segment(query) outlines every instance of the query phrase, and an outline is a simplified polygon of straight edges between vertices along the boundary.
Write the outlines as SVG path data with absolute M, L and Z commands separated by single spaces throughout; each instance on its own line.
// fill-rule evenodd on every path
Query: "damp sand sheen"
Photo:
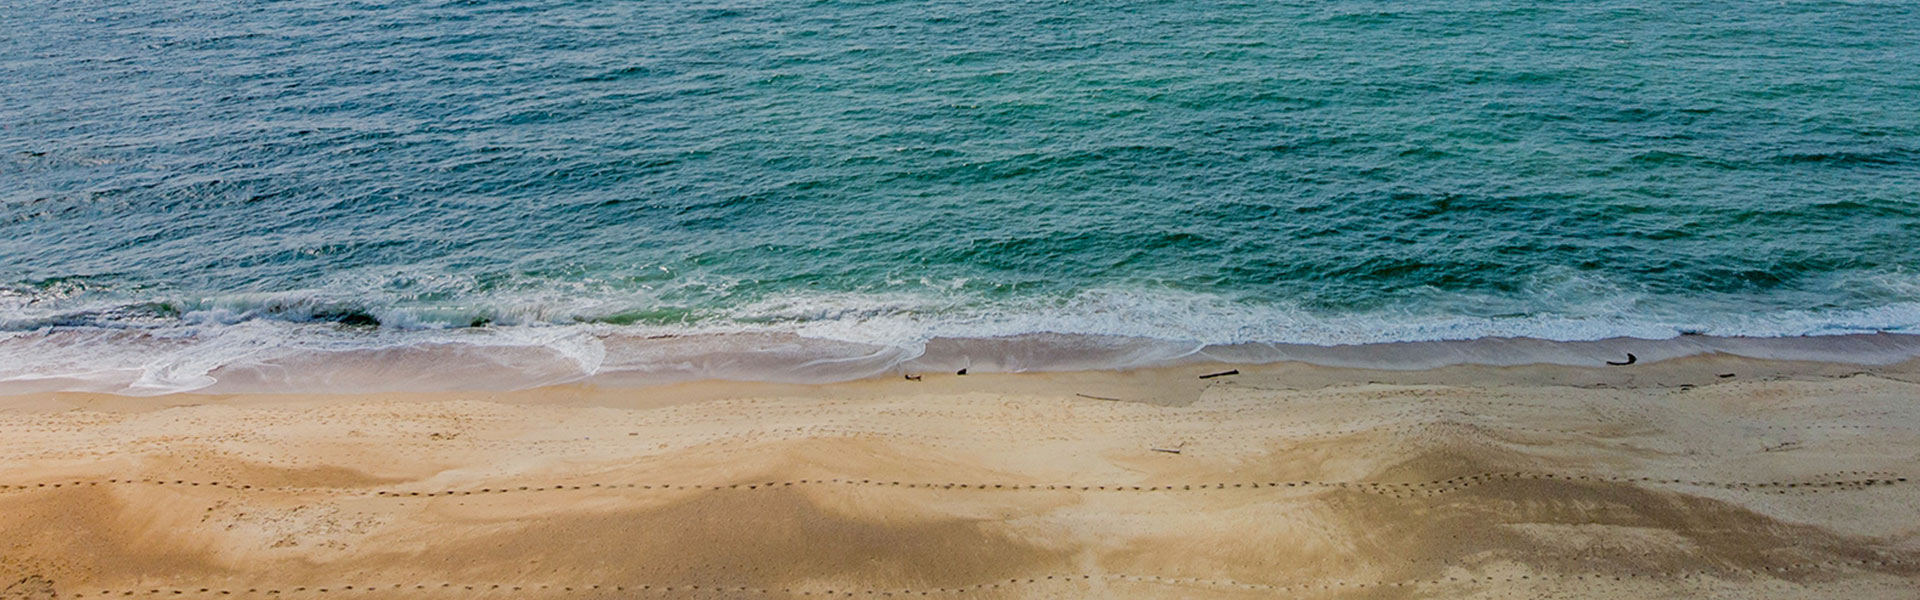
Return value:
M 1235 367 L 1239 375 L 1200 379 L 1222 365 L 1042 374 L 939 374 L 816 385 L 696 383 L 644 388 L 568 386 L 512 392 L 127 397 L 70 393 L 23 394 L 0 399 L 0 567 L 6 598 L 795 598 L 799 597 L 1136 598 L 1912 598 L 1920 586 L 1920 363 L 1873 367 L 1700 356 L 1625 367 L 1449 367 L 1425 371 L 1370 371 L 1283 364 Z

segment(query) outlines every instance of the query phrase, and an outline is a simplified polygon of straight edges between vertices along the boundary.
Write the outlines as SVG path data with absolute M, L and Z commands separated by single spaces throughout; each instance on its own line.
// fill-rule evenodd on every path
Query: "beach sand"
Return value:
M 941 374 L 816 386 L 714 383 L 624 389 L 578 386 L 491 393 L 125 397 L 76 393 L 0 396 L 0 598 L 98 597 L 409 598 L 893 597 L 1046 598 L 1125 597 L 1194 598 L 1916 598 L 1920 579 L 1920 367 L 1770 362 L 1708 356 L 1621 367 L 1460 367 L 1410 372 L 1331 369 L 1291 364 L 1035 374 Z M 1241 375 L 1202 380 L 1196 376 L 1228 367 Z

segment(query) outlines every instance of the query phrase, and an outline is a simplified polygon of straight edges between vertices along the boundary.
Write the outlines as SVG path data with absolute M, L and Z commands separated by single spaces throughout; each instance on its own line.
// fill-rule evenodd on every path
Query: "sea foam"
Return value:
M 312 318 L 339 305 L 275 298 L 220 302 L 164 319 L 148 317 L 115 324 L 46 325 L 0 333 L 0 391 L 92 391 L 142 395 L 189 391 L 366 391 L 517 388 L 585 381 L 614 385 L 647 385 L 704 379 L 823 383 L 915 370 L 1036 371 L 1139 368 L 1202 361 L 1250 363 L 1297 361 L 1334 366 L 1411 369 L 1468 363 L 1593 365 L 1631 351 L 1648 361 L 1715 352 L 1755 357 L 1883 364 L 1913 358 L 1920 305 L 1898 304 L 1868 310 L 1689 316 L 1630 315 L 1602 310 L 1583 316 L 1466 317 L 1406 312 L 1322 316 L 1284 305 L 1266 305 L 1194 294 L 1105 290 L 1022 304 L 967 303 L 948 296 L 825 294 L 776 298 L 677 323 L 539 322 L 457 327 L 447 320 L 408 320 L 405 308 L 366 308 L 378 326 Z

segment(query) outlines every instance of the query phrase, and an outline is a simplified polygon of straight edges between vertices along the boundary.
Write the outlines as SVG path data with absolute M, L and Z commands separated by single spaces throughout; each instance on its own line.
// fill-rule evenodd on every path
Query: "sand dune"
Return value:
M 706 384 L 637 389 L 553 388 L 511 393 L 129 398 L 51 393 L 0 398 L 0 598 L 143 597 L 375 598 L 879 597 L 1456 598 L 1802 597 L 1913 598 L 1920 580 L 1920 388 L 1912 364 L 1878 369 L 1701 358 L 1614 369 L 1466 368 L 1410 373 L 1344 371 L 1289 365 L 1241 368 L 1242 376 L 1196 380 L 1209 366 L 1121 373 L 946 376 L 819 386 Z

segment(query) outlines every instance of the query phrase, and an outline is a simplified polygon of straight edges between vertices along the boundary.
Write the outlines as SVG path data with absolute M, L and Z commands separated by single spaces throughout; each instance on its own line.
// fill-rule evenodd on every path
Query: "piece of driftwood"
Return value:
M 1199 376 L 1200 379 L 1208 379 L 1225 376 L 1238 375 L 1239 371 L 1236 369 L 1215 373 L 1207 374 Z
M 1100 396 L 1096 396 L 1082 393 L 1076 393 L 1076 396 L 1091 399 L 1110 401 L 1121 401 L 1120 399 Z
M 1187 442 L 1184 441 L 1177 445 L 1170 447 L 1162 447 L 1150 446 L 1149 451 L 1173 454 L 1181 454 Z
M 905 379 L 909 381 L 913 381 L 918 382 L 923 380 L 922 376 L 913 374 L 905 374 Z
M 1606 361 L 1606 364 L 1614 366 L 1623 366 L 1635 364 L 1637 361 L 1637 357 L 1631 353 L 1627 353 L 1625 361 Z

